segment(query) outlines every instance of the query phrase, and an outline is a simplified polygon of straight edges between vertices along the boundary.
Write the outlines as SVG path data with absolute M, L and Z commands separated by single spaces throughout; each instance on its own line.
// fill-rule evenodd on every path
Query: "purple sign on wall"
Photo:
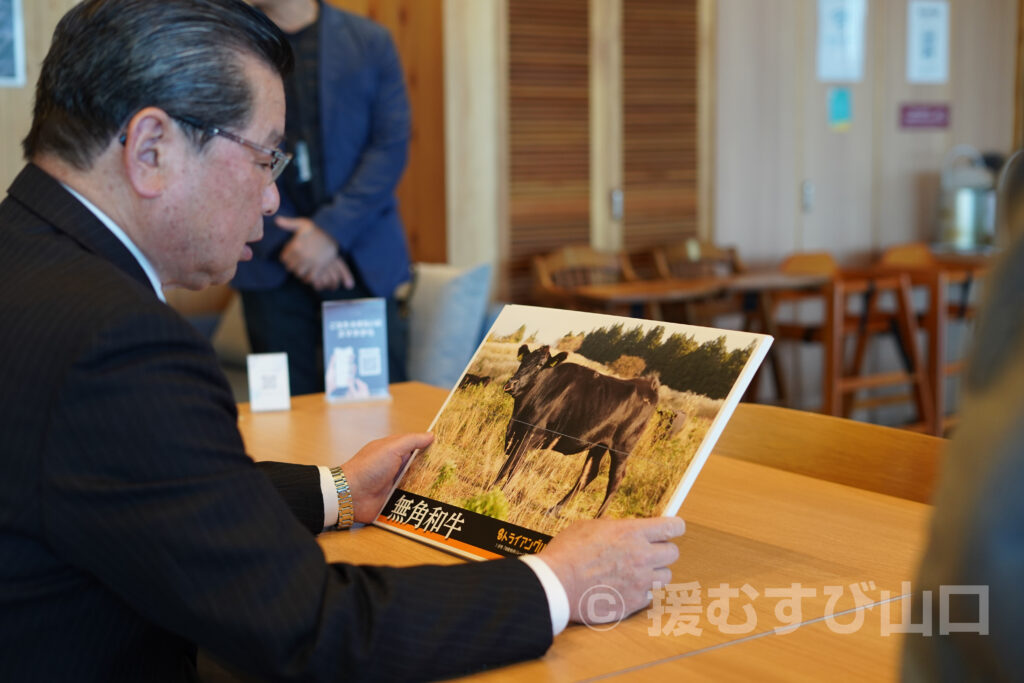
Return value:
M 948 128 L 950 121 L 950 108 L 948 104 L 903 104 L 900 108 L 900 128 Z

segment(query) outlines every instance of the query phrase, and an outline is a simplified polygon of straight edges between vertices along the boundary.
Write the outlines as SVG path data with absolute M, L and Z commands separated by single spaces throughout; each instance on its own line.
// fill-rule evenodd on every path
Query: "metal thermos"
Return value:
M 971 250 L 990 245 L 994 239 L 996 206 L 995 179 L 978 150 L 968 145 L 956 145 L 947 156 L 942 170 L 939 215 L 939 230 L 938 241 L 942 246 L 957 250 Z

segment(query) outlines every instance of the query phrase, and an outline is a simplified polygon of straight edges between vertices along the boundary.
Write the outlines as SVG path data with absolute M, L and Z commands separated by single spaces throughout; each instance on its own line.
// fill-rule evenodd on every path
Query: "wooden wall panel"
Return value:
M 853 84 L 820 83 L 815 76 L 817 4 L 800 0 L 717 0 L 716 39 L 715 240 L 736 244 L 747 261 L 772 263 L 796 249 L 829 249 L 842 259 L 869 258 L 872 252 L 895 242 L 934 238 L 940 174 L 945 155 L 955 144 L 968 143 L 984 149 L 1008 153 L 1014 144 L 1015 65 L 1020 48 L 1020 0 L 950 0 L 950 78 L 946 84 L 909 84 L 906 79 L 907 2 L 868 2 L 864 80 Z M 949 128 L 908 130 L 898 126 L 901 103 L 947 103 L 952 116 Z M 848 87 L 854 100 L 851 127 L 846 133 L 828 129 L 825 100 L 830 87 Z M 801 182 L 808 179 L 815 186 L 812 206 L 801 207 Z
M 589 243 L 589 133 L 588 0 L 509 0 L 509 192 L 508 297 L 514 301 L 529 300 L 531 256 L 569 243 Z
M 373 19 L 390 30 L 402 60 L 412 112 L 412 135 L 410 143 L 408 165 L 397 192 L 401 212 L 414 261 L 433 262 L 446 262 L 445 156 L 442 0 L 327 0 L 333 5 Z
M 798 82 L 796 65 L 814 57 L 804 52 L 799 37 L 805 29 L 799 9 L 802 0 L 719 0 L 716 4 L 715 33 L 716 50 L 714 147 L 715 163 L 714 200 L 714 224 L 710 235 L 716 242 L 737 246 L 745 262 L 776 262 L 782 255 L 800 247 L 799 224 L 800 218 L 797 192 L 801 170 L 797 162 L 803 131 L 797 103 L 802 84 Z
M 508 230 L 508 10 L 506 0 L 444 0 L 445 117 L 446 133 L 445 168 L 449 263 L 458 266 L 472 266 L 487 262 L 494 267 L 494 294 L 500 301 L 508 299 L 503 289 L 506 279 L 500 266 L 507 262 Z
M 0 128 L 5 132 L 0 138 L 0 197 L 5 196 L 8 187 L 24 164 L 20 143 L 30 128 L 35 85 L 38 78 L 42 61 L 49 47 L 53 30 L 59 20 L 78 0 L 21 0 L 25 35 L 25 48 L 26 84 L 18 88 L 0 88 Z
M 628 0 L 623 6 L 624 191 L 625 203 L 624 247 L 633 249 L 680 240 L 697 234 L 698 208 L 698 0 Z

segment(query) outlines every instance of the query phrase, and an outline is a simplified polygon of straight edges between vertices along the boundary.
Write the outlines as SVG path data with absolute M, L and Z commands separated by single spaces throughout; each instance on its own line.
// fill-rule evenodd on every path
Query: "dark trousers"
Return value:
M 360 282 L 351 290 L 341 289 L 318 292 L 290 275 L 283 285 L 275 289 L 241 292 L 247 330 L 253 353 L 284 352 L 288 354 L 289 381 L 292 395 L 324 392 L 324 368 L 321 306 L 323 302 L 346 299 L 368 298 L 373 296 Z M 388 343 L 389 382 L 397 382 L 406 380 L 407 322 L 394 299 L 386 299 Z

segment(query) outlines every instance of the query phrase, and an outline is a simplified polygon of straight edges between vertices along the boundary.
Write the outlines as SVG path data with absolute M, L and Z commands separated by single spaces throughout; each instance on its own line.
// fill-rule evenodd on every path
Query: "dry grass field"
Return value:
M 418 455 L 399 487 L 446 503 L 464 507 L 551 535 L 577 519 L 593 517 L 600 506 L 607 485 L 608 456 L 603 458 L 601 475 L 556 516 L 545 513 L 567 493 L 581 472 L 587 452 L 565 455 L 549 450 L 532 450 L 525 455 L 521 468 L 503 492 L 491 485 L 506 457 L 503 449 L 505 429 L 512 412 L 512 398 L 503 392 L 503 384 L 518 368 L 518 343 L 487 342 L 477 355 L 469 372 L 494 378 L 487 386 L 473 386 L 455 392 L 434 428 L 436 439 L 432 446 Z M 651 418 L 627 463 L 625 476 L 619 489 L 613 496 L 606 516 L 618 518 L 655 516 L 662 512 L 723 403 L 698 394 L 677 392 L 661 386 L 658 410 Z M 572 353 L 567 361 L 586 365 L 606 374 L 613 374 L 605 367 Z M 676 412 L 686 413 L 687 421 L 679 432 L 671 436 L 669 427 Z

